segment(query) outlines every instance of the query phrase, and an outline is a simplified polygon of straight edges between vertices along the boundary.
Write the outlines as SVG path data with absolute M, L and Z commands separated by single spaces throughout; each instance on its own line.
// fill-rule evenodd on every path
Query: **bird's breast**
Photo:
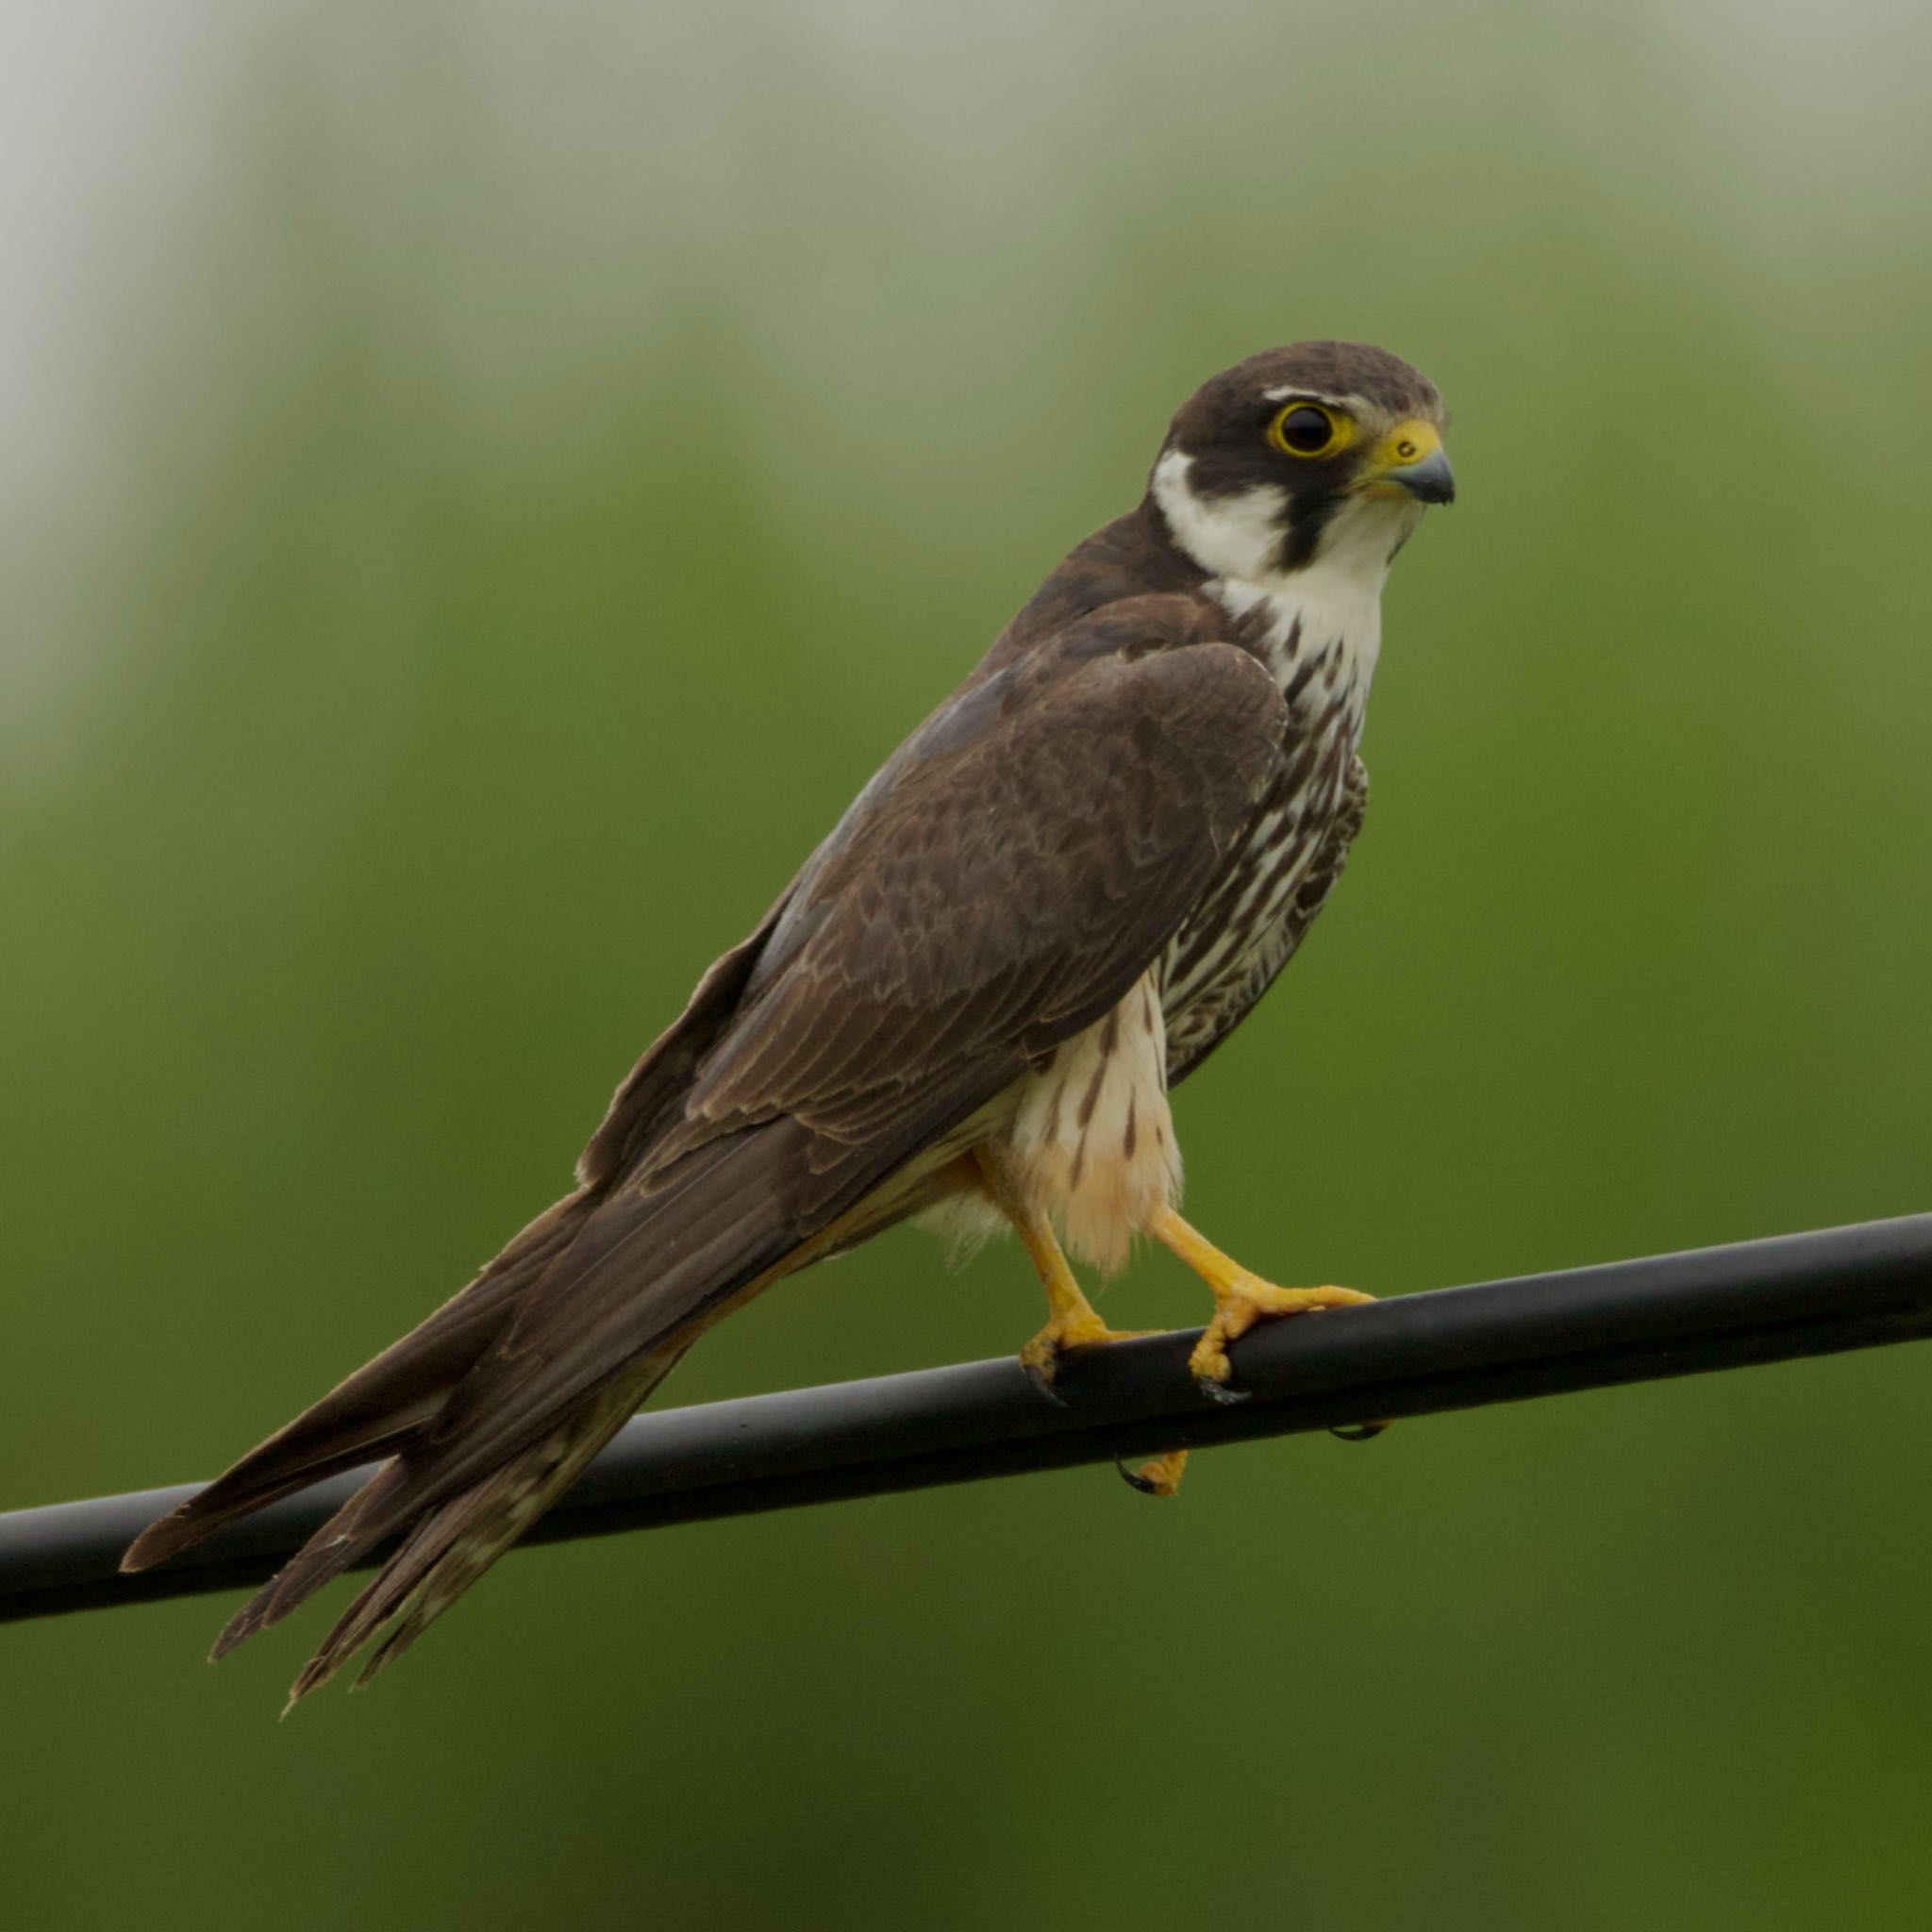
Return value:
M 1216 878 L 1173 939 L 1162 961 L 1163 1005 L 1171 1069 L 1189 1068 L 1252 1007 L 1284 963 L 1318 906 L 1321 892 L 1308 899 L 1311 876 L 1330 878 L 1339 867 L 1338 836 L 1344 849 L 1350 786 L 1365 691 L 1353 674 L 1363 655 L 1339 639 L 1324 643 L 1291 645 L 1281 660 L 1290 709 L 1281 767 Z

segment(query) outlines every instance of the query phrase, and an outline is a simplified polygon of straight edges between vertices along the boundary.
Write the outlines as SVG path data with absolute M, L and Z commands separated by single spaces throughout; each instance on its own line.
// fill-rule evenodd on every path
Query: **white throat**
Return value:
M 1204 498 L 1191 485 L 1191 456 L 1169 450 L 1155 466 L 1152 492 L 1178 546 L 1211 577 L 1208 591 L 1237 617 L 1258 612 L 1264 648 L 1277 681 L 1304 707 L 1342 705 L 1357 738 L 1379 650 L 1380 594 L 1395 552 L 1420 521 L 1422 505 L 1399 499 L 1353 498 L 1343 503 L 1324 529 L 1317 554 L 1308 564 L 1289 572 L 1279 569 L 1286 492 L 1265 484 L 1234 496 Z

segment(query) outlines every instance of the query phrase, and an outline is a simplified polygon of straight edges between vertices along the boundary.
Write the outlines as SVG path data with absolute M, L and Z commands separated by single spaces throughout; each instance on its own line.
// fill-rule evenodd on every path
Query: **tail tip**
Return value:
M 195 1532 L 180 1511 L 175 1511 L 148 1525 L 128 1546 L 120 1558 L 119 1571 L 125 1574 L 135 1574 L 157 1566 L 177 1553 L 193 1540 Z

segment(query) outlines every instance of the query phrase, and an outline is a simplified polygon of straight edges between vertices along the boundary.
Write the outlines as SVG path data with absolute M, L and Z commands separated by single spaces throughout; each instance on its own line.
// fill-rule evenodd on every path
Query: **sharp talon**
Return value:
M 1203 1395 L 1223 1406 L 1235 1406 L 1252 1399 L 1252 1391 L 1231 1386 L 1206 1375 L 1197 1375 L 1195 1379 L 1197 1387 Z
M 1056 1406 L 1064 1408 L 1070 1406 L 1064 1397 L 1058 1393 L 1054 1385 L 1054 1377 L 1047 1368 L 1040 1364 L 1023 1359 L 1020 1364 L 1029 1383 L 1038 1393 Z
M 1333 1425 L 1327 1432 L 1338 1440 L 1350 1442 L 1359 1442 L 1371 1441 L 1387 1430 L 1390 1425 L 1389 1422 L 1370 1422 L 1350 1425 Z
M 1189 1451 L 1182 1449 L 1168 1452 L 1141 1464 L 1137 1470 L 1130 1470 L 1118 1457 L 1115 1464 L 1124 1480 L 1140 1492 L 1158 1497 L 1169 1497 L 1176 1493 L 1189 1458 Z

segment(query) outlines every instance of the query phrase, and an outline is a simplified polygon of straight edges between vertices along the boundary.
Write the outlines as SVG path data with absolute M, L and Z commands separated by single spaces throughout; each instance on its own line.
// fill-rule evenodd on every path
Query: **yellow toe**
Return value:
M 1132 1487 L 1147 1494 L 1164 1497 L 1176 1493 L 1188 1460 L 1189 1451 L 1179 1448 L 1142 1463 L 1135 1470 L 1129 1471 L 1122 1464 L 1122 1473 Z
M 1213 1286 L 1217 1309 L 1191 1357 L 1190 1370 L 1199 1382 L 1226 1387 L 1233 1372 L 1225 1350 L 1258 1322 L 1366 1303 L 1375 1298 L 1356 1290 L 1329 1285 L 1294 1289 L 1283 1288 L 1242 1271 Z
M 1111 1329 L 1089 1307 L 1085 1311 L 1056 1316 L 1020 1350 L 1020 1363 L 1032 1374 L 1051 1384 L 1062 1354 L 1070 1350 L 1133 1339 L 1154 1331 L 1122 1331 Z

